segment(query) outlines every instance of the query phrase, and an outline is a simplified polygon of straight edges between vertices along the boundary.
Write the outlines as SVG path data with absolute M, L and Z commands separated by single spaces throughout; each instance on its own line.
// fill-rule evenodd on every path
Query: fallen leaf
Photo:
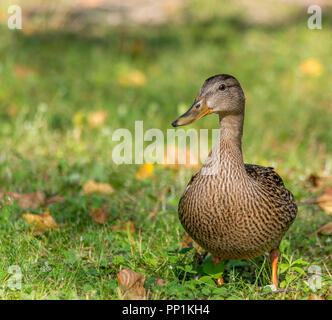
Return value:
M 199 252 L 204 251 L 202 247 L 201 247 L 188 235 L 186 235 L 183 240 L 182 243 L 182 248 L 189 248 L 193 247 Z
M 120 271 L 117 275 L 117 279 L 119 286 L 125 287 L 124 288 L 124 293 L 123 291 L 124 299 L 137 300 L 145 300 L 146 298 L 146 292 L 144 287 L 145 277 L 143 274 L 139 274 L 131 270 L 125 269 Z
M 22 215 L 22 216 L 27 222 L 29 224 L 33 227 L 35 236 L 36 235 L 41 234 L 48 230 L 53 229 L 57 229 L 58 225 L 51 215 L 49 211 L 46 211 L 43 215 L 33 214 L 27 213 Z
M 307 300 L 325 300 L 325 299 L 317 295 L 310 295 Z
M 316 231 L 317 234 L 328 235 L 332 235 L 332 222 L 330 222 L 326 224 L 320 228 Z
M 83 193 L 84 195 L 91 194 L 99 194 L 110 195 L 114 193 L 114 189 L 113 188 L 110 184 L 106 183 L 98 183 L 94 181 L 90 180 L 91 181 L 86 182 L 83 187 Z
M 318 204 L 326 213 L 331 214 L 332 212 L 332 187 L 330 187 L 326 186 L 323 190 L 323 191 L 322 195 L 317 198 L 317 202 Z
M 307 178 L 307 182 L 311 185 L 313 190 L 317 190 L 319 189 L 326 184 L 332 184 L 332 178 L 331 176 L 323 177 L 316 175 L 318 174 L 313 173 Z
M 121 74 L 118 78 L 118 82 L 123 86 L 144 86 L 146 83 L 146 76 L 141 71 L 137 70 L 132 70 L 134 71 L 129 71 L 131 72 Z
M 12 192 L 1 192 L 0 195 L 0 202 L 3 202 L 4 197 L 9 203 L 14 203 L 12 202 L 17 201 L 19 206 L 22 208 L 26 209 L 31 208 L 31 209 L 35 209 L 43 205 L 45 201 L 45 198 L 42 192 L 38 191 L 36 192 L 35 192 L 23 194 Z
M 111 226 L 111 229 L 114 230 L 127 231 L 129 227 L 130 234 L 131 233 L 135 233 L 136 231 L 136 229 L 132 221 L 128 221 L 123 223 L 120 219 L 117 219 L 117 222 L 121 225 L 115 225 Z
M 107 211 L 108 207 L 107 206 L 103 206 L 103 207 L 95 209 L 92 210 L 90 214 L 91 215 L 93 220 L 98 223 L 105 223 L 109 217 L 110 216 Z
M 136 179 L 140 180 L 147 179 L 145 178 L 151 177 L 154 171 L 154 166 L 153 164 L 145 163 L 139 168 L 136 174 Z
M 316 59 L 311 58 L 306 60 L 301 63 L 300 68 L 301 71 L 304 75 L 319 76 L 323 73 L 323 65 Z
M 97 128 L 102 126 L 107 118 L 108 114 L 104 111 L 103 110 L 99 111 L 93 112 L 88 115 L 88 125 L 92 128 Z
M 143 41 L 139 40 L 135 40 L 132 46 L 131 47 L 131 52 L 134 53 L 139 53 L 143 51 L 144 51 L 145 47 L 145 43 Z
M 22 64 L 18 64 L 14 66 L 13 70 L 13 74 L 18 78 L 25 78 L 30 76 L 34 74 L 35 72 L 36 71 L 31 68 L 32 67 L 21 65 Z
M 182 243 L 182 247 L 184 248 L 193 247 L 194 243 L 194 240 L 188 235 L 186 235 L 183 240 Z
M 47 205 L 55 203 L 62 203 L 66 201 L 66 199 L 64 197 L 60 196 L 54 196 L 52 197 L 51 197 L 47 199 L 46 198 L 45 205 Z
M 164 286 L 164 280 L 160 278 L 157 278 L 156 281 L 156 286 Z
M 83 112 L 79 111 L 80 112 L 75 113 L 73 117 L 72 116 L 72 121 L 75 126 L 75 127 L 79 127 L 83 125 L 85 117 L 85 114 Z

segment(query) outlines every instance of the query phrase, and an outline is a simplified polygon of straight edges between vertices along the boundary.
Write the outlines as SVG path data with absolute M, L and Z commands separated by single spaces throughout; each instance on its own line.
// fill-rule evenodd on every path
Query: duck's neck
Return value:
M 245 169 L 243 161 L 242 152 L 242 137 L 243 129 L 244 113 L 236 115 L 228 115 L 222 118 L 220 115 L 220 131 L 219 140 L 213 148 L 210 156 L 204 164 L 203 169 L 207 170 L 208 174 L 217 174 L 226 173 L 231 171 L 235 171 L 241 173 L 245 173 Z

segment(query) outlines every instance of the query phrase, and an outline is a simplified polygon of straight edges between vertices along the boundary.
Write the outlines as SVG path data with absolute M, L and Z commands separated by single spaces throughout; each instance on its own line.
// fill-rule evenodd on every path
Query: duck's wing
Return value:
M 265 167 L 257 165 L 249 164 L 245 164 L 245 168 L 248 175 L 252 178 L 259 182 L 264 184 L 264 185 L 273 187 L 274 188 L 278 187 L 279 188 L 285 188 L 282 178 L 274 171 L 272 167 Z
M 257 165 L 249 164 L 245 164 L 245 168 L 247 173 L 250 177 L 254 179 L 270 194 L 291 206 L 293 211 L 297 212 L 297 208 L 295 200 L 293 195 L 285 186 L 281 177 L 274 171 L 272 167 L 265 167 Z

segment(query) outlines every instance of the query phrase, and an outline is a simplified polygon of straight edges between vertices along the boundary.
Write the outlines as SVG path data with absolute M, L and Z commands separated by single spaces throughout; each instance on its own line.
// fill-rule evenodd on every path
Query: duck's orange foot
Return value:
M 278 258 L 279 259 L 278 249 L 272 249 L 270 253 L 270 260 L 272 268 L 272 272 L 271 283 L 272 284 L 276 286 L 277 289 L 278 287 L 277 269 Z
M 222 259 L 218 257 L 214 256 L 212 256 L 212 260 L 215 268 L 216 266 L 216 265 L 222 262 Z M 223 281 L 222 274 L 217 280 L 217 284 L 218 286 L 222 286 L 223 285 Z
M 214 256 L 212 256 L 212 260 L 214 265 L 214 268 L 217 264 L 222 262 L 222 259 L 218 257 Z

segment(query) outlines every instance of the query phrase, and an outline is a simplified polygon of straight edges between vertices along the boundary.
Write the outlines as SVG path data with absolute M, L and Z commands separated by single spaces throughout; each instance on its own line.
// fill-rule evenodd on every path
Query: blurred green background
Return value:
M 62 195 L 68 198 L 69 204 L 56 207 L 52 214 L 59 223 L 73 223 L 72 237 L 84 233 L 91 222 L 87 215 L 79 216 L 77 212 L 86 213 L 91 202 L 96 206 L 108 203 L 113 218 L 130 219 L 147 232 L 148 241 L 144 244 L 169 242 L 175 247 L 184 233 L 176 217 L 176 203 L 192 173 L 192 169 L 184 168 L 175 173 L 161 167 L 155 169 L 158 174 L 146 181 L 138 181 L 135 177 L 137 166 L 116 166 L 112 161 L 112 133 L 119 128 L 134 129 L 134 120 L 144 120 L 144 129 L 159 128 L 166 132 L 172 122 L 191 104 L 204 80 L 214 74 L 229 73 L 240 81 L 247 98 L 243 146 L 245 162 L 275 167 L 298 199 L 314 197 L 307 188 L 306 178 L 312 173 L 329 176 L 332 170 L 332 79 L 331 72 L 332 32 L 331 7 L 327 1 L 320 1 L 324 18 L 322 30 L 310 30 L 307 25 L 309 1 L 231 1 L 175 0 L 155 1 L 143 0 L 117 1 L 113 0 L 45 1 L 26 0 L 14 2 L 22 7 L 23 30 L 9 30 L 7 26 L 9 1 L 1 1 L 0 11 L 0 191 L 30 192 L 40 190 L 47 195 Z M 321 210 L 310 208 L 294 226 L 295 237 L 302 245 L 306 234 L 329 219 Z M 89 179 L 109 183 L 117 190 L 113 199 L 80 199 L 81 186 Z M 19 216 L 25 211 L 11 206 L 3 208 L 3 232 L 14 237 L 28 228 Z M 164 201 L 162 226 L 146 221 L 146 216 L 154 207 L 156 195 L 166 184 L 171 186 L 171 196 Z M 20 241 L 14 255 L 10 241 L 2 243 L 1 249 L 6 258 L 4 264 L 9 265 L 29 256 L 24 247 L 35 246 L 30 238 Z M 218 128 L 217 116 L 212 115 L 194 123 L 192 128 Z M 47 246 L 76 247 L 69 238 L 52 237 Z M 109 250 L 126 242 L 126 238 L 112 239 Z M 39 298 L 58 293 L 36 289 Z M 98 298 L 114 294 L 99 288 Z M 75 278 L 67 282 L 68 288 L 80 281 Z M 320 249 L 315 257 L 322 257 L 328 249 Z M 123 260 L 112 269 L 111 274 L 123 266 Z M 133 258 L 137 269 L 144 267 Z M 167 225 L 174 225 L 174 231 L 168 231 Z M 77 293 L 67 293 L 62 297 L 71 297 Z M 297 246 L 290 244 L 289 250 L 294 251 Z M 167 293 L 165 297 L 183 297 Z M 315 256 L 310 249 L 307 257 Z M 29 297 L 33 290 L 24 292 Z M 302 248 L 297 254 L 303 256 Z M 154 233 L 160 228 L 161 234 Z

